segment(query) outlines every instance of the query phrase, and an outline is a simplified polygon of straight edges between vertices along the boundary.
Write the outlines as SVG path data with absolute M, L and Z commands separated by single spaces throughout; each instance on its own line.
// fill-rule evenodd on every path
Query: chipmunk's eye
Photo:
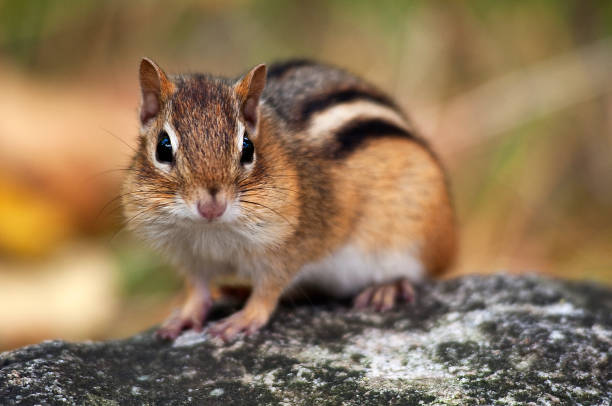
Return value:
M 162 130 L 158 136 L 158 140 L 156 150 L 156 158 L 158 162 L 172 164 L 173 162 L 173 153 L 172 144 L 169 136 L 166 131 Z
M 246 132 L 245 130 L 243 137 L 243 142 L 242 153 L 241 157 L 240 162 L 243 165 L 248 164 L 253 162 L 254 152 L 254 146 L 248 137 Z

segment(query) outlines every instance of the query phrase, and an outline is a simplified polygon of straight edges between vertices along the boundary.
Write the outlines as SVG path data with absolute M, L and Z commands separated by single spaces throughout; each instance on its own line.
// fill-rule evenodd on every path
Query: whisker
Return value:
M 92 181 L 94 179 L 99 177 L 110 173 L 122 171 L 129 172 L 133 171 L 134 172 L 139 172 L 135 169 L 131 168 L 117 168 L 113 169 L 110 169 L 95 173 L 85 178 L 81 181 L 81 185 L 82 184 Z
M 243 201 L 243 198 L 247 198 L 249 199 L 255 197 L 260 197 L 260 194 L 244 194 L 240 196 L 239 201 Z M 298 204 L 290 203 L 286 203 L 286 201 L 283 205 L 286 207 L 288 207 L 299 210 L 301 206 Z
M 156 210 L 161 208 L 165 206 L 167 207 L 167 203 L 163 202 L 162 203 L 149 207 L 139 212 L 135 215 L 128 219 L 124 224 L 118 231 L 114 233 L 110 240 L 110 243 L 112 243 L 118 234 L 127 228 L 127 226 L 137 218 L 142 215 L 147 213 L 153 210 Z
M 154 191 L 134 191 L 130 192 L 123 193 L 115 197 L 106 203 L 100 210 L 96 216 L 95 221 L 96 223 L 106 208 L 107 208 L 113 203 L 122 198 L 129 195 L 136 195 L 136 198 L 131 198 L 131 202 L 139 202 L 153 200 L 150 196 L 159 196 L 159 198 L 163 198 L 172 197 L 172 195 L 163 195 L 158 192 Z
M 288 219 L 277 211 L 263 204 L 247 200 L 241 199 L 238 200 L 243 203 L 256 205 L 267 209 L 269 210 L 278 216 L 282 218 L 288 223 L 290 223 Z
M 292 190 L 290 185 L 288 186 L 267 181 L 263 181 L 253 180 L 254 181 L 236 183 L 239 188 L 260 187 L 266 187 L 279 189 L 284 190 L 288 190 L 286 189 Z
M 121 142 L 128 147 L 134 152 L 136 153 L 139 151 L 134 147 L 132 146 L 126 141 L 120 137 L 116 135 L 110 131 L 102 127 L 99 128 L 102 130 L 113 137 Z
M 269 187 L 258 187 L 254 188 L 247 188 L 238 191 L 242 194 L 252 193 L 255 194 L 254 192 L 264 192 L 259 194 L 271 195 L 276 197 L 287 196 L 289 192 L 292 193 L 298 193 L 297 191 L 290 189 L 281 189 Z

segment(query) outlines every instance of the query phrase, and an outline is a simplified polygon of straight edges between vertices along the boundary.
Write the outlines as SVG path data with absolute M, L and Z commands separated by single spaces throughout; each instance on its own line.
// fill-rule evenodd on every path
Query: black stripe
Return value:
M 305 102 L 301 109 L 301 119 L 304 123 L 314 114 L 335 105 L 356 100 L 366 100 L 390 107 L 401 114 L 401 112 L 393 101 L 386 96 L 369 91 L 358 89 L 348 89 L 325 94 L 309 100 Z
M 282 76 L 289 71 L 295 68 L 316 64 L 314 62 L 309 60 L 303 59 L 297 59 L 295 60 L 291 60 L 284 62 L 276 63 L 270 66 L 267 73 L 267 80 L 271 79 L 278 78 Z
M 346 157 L 364 143 L 372 139 L 384 137 L 395 137 L 408 139 L 418 143 L 428 149 L 429 149 L 424 140 L 416 136 L 407 130 L 392 123 L 381 119 L 373 119 L 359 120 L 350 122 L 339 130 L 335 135 L 336 145 L 330 152 L 330 157 L 334 159 L 341 159 Z

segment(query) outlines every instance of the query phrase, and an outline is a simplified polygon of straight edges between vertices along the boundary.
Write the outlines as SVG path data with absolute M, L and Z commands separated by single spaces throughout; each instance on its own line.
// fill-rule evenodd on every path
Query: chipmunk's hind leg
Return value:
M 401 279 L 396 281 L 379 284 L 367 287 L 359 294 L 355 298 L 352 306 L 356 309 L 363 309 L 370 308 L 382 312 L 390 310 L 395 307 L 398 301 L 412 303 L 416 297 L 411 283 L 406 279 Z

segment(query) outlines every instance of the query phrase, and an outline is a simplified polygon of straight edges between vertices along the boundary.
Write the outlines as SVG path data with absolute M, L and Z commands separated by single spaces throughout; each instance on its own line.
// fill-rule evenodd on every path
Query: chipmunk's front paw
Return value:
M 196 331 L 201 331 L 210 309 L 213 303 L 208 301 L 200 303 L 196 306 L 193 305 L 184 307 L 181 311 L 175 311 L 162 325 L 157 331 L 157 335 L 162 339 L 173 340 L 179 336 L 183 330 L 191 328 Z
M 162 339 L 173 340 L 179 336 L 183 330 L 191 328 L 197 331 L 201 331 L 203 322 L 201 319 L 194 317 L 184 317 L 178 312 L 167 319 L 157 331 L 157 335 Z
M 239 334 L 243 333 L 248 336 L 256 332 L 268 322 L 269 315 L 261 313 L 257 313 L 249 312 L 244 309 L 218 322 L 209 328 L 208 333 L 219 338 L 226 342 L 233 341 Z
M 168 318 L 156 332 L 157 336 L 163 339 L 170 340 L 174 340 L 179 336 L 183 329 L 189 328 L 192 324 L 192 320 L 187 320 L 180 317 L 180 314 L 175 314 Z

